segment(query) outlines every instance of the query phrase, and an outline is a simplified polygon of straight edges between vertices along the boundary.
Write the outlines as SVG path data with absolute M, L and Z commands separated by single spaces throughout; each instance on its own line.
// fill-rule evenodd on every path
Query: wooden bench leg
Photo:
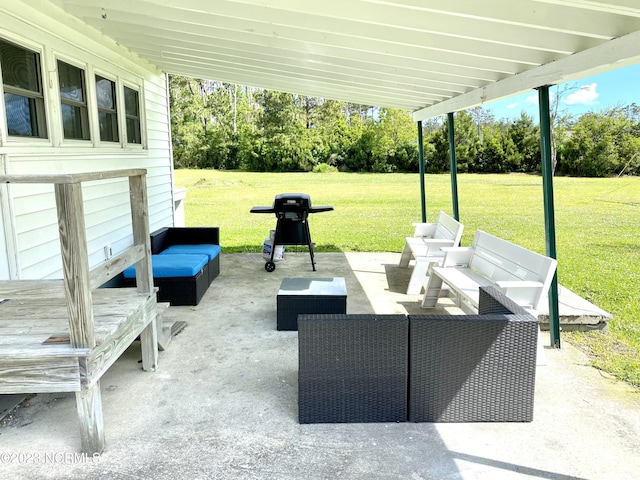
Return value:
M 442 287 L 442 279 L 438 275 L 431 271 L 431 266 L 435 263 L 431 263 L 429 267 L 429 279 L 425 287 L 425 291 L 422 303 L 422 308 L 434 308 L 438 301 Z
M 96 453 L 102 453 L 105 445 L 104 428 L 100 388 L 100 383 L 98 380 L 94 385 L 87 390 L 76 392 L 76 401 L 77 409 L 81 426 L 81 447 L 83 452 L 89 455 Z
M 405 268 L 409 266 L 409 263 L 412 257 L 412 254 L 411 249 L 408 242 L 405 241 L 405 243 L 401 256 L 399 263 L 399 267 Z
M 156 370 L 158 359 L 158 337 L 157 322 L 161 320 L 161 316 L 156 316 L 156 318 L 149 322 L 146 328 L 141 332 L 140 336 L 142 356 L 142 366 L 143 370 L 152 372 Z

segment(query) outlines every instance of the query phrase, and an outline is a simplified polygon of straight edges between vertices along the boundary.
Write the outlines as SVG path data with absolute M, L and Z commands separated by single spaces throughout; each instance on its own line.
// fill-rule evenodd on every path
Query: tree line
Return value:
M 250 171 L 286 171 L 415 172 L 419 170 L 417 125 L 406 111 L 349 103 L 193 78 L 169 76 L 173 152 L 175 167 L 183 168 L 244 169 Z M 640 106 L 633 104 L 585 114 L 575 118 L 559 110 L 561 92 L 557 92 L 552 112 L 554 169 L 556 174 L 594 177 L 640 174 Z M 455 113 L 454 132 L 458 172 L 478 173 L 540 172 L 540 127 L 524 112 L 515 120 L 495 119 L 489 111 L 478 107 Z M 447 118 L 440 117 L 423 122 L 423 143 L 425 168 L 428 173 L 443 173 L 450 168 Z

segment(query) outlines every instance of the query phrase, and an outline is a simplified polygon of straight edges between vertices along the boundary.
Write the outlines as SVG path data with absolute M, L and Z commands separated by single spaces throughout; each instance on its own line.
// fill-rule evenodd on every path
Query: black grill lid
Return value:
M 296 193 L 283 193 L 275 196 L 273 205 L 273 209 L 279 211 L 294 211 L 309 210 L 311 207 L 311 201 L 308 194 Z

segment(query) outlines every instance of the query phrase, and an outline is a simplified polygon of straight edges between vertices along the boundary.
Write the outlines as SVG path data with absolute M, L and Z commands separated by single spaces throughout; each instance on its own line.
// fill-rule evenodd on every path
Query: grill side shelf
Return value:
M 315 206 L 317 207 L 313 207 L 309 208 L 309 213 L 316 213 L 329 211 L 333 211 L 335 207 L 331 206 Z
M 260 206 L 255 206 L 251 208 L 250 213 L 261 213 L 266 214 L 275 213 L 275 211 L 272 207 Z

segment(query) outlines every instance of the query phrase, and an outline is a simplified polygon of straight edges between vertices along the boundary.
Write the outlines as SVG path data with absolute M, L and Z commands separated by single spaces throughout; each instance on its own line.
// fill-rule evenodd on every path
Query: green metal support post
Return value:
M 427 219 L 426 212 L 426 202 L 425 181 L 424 177 L 425 173 L 424 159 L 423 138 L 423 134 L 422 121 L 417 121 L 418 133 L 418 144 L 419 166 L 420 183 L 421 203 L 421 208 L 422 222 L 426 223 Z
M 448 115 L 448 137 L 450 156 L 450 172 L 451 178 L 452 200 L 453 217 L 458 221 L 460 220 L 459 211 L 457 177 L 457 164 L 455 148 L 454 119 L 454 115 L 451 111 Z
M 538 87 L 538 94 L 540 118 L 540 126 L 543 184 L 546 249 L 546 255 L 557 260 L 553 188 L 553 177 L 554 173 L 552 163 L 551 140 L 551 128 L 549 106 L 549 86 Z M 549 301 L 549 316 L 551 340 L 551 347 L 560 348 L 560 329 L 558 299 L 558 283 L 556 270 L 548 293 Z

